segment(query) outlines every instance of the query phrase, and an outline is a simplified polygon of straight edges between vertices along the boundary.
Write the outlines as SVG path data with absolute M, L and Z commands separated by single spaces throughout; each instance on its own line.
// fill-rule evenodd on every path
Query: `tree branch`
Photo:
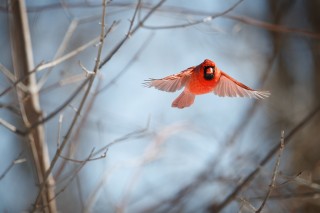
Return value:
M 12 13 L 10 13 L 10 30 L 11 36 L 12 56 L 14 71 L 17 79 L 24 79 L 23 84 L 28 88 L 28 92 L 22 90 L 18 87 L 17 91 L 18 95 L 21 113 L 25 126 L 28 128 L 34 123 L 42 118 L 41 108 L 39 102 L 37 82 L 34 74 L 30 75 L 29 73 L 34 67 L 31 39 L 28 22 L 28 19 L 24 0 L 17 0 L 13 1 L 10 1 L 10 6 Z M 38 183 L 44 186 L 44 190 L 40 193 L 39 200 L 41 200 L 41 206 L 44 206 L 43 212 L 53 213 L 57 211 L 56 203 L 55 200 L 49 201 L 54 195 L 54 180 L 52 177 L 51 173 L 46 174 L 46 171 L 49 167 L 49 155 L 47 145 L 45 141 L 45 137 L 43 125 L 39 125 L 35 128 L 27 135 L 30 145 L 34 162 L 36 168 Z
M 268 163 L 277 152 L 280 148 L 281 144 L 278 144 L 272 148 L 264 158 L 263 158 L 255 169 L 245 177 L 241 183 L 218 205 L 214 204 L 211 204 L 207 209 L 211 212 L 215 212 L 215 213 L 219 212 L 231 202 L 237 196 L 239 192 L 253 180 L 260 171 L 261 168 Z M 291 139 L 317 114 L 320 110 L 320 106 L 316 108 L 307 115 L 297 126 L 293 128 L 290 132 L 284 139 L 284 145 L 286 146 L 292 141 Z

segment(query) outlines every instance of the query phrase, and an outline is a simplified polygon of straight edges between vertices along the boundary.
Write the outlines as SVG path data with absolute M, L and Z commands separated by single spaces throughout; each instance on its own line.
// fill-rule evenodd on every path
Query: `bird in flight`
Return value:
M 145 81 L 144 85 L 147 87 L 154 87 L 157 89 L 168 92 L 174 92 L 183 88 L 184 87 L 183 91 L 173 102 L 171 106 L 179 108 L 183 108 L 191 106 L 194 102 L 195 96 L 208 93 L 213 93 L 221 97 L 246 97 L 259 99 L 263 99 L 269 97 L 271 93 L 268 91 L 261 91 L 252 89 L 231 77 L 219 69 L 213 61 L 207 59 L 197 66 L 194 66 L 175 74 L 159 79 L 150 79 Z

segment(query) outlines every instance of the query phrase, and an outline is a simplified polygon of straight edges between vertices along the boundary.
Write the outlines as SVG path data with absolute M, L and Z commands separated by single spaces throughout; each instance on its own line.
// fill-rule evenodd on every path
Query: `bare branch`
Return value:
M 81 163 L 81 164 L 85 162 L 83 161 L 88 161 L 86 162 L 98 160 L 106 157 L 108 149 L 106 149 L 104 153 L 98 157 L 92 158 L 91 157 L 86 159 L 84 160 L 79 160 L 73 159 L 60 155 L 58 156 L 65 160 L 70 161 L 74 163 Z M 91 156 L 94 154 L 92 152 Z
M 139 11 L 141 4 L 141 0 L 138 0 L 138 2 L 132 18 L 130 22 L 130 24 L 127 34 L 128 37 L 132 36 L 131 35 L 131 31 L 133 27 L 134 22 L 137 15 L 138 10 Z
M 18 85 L 24 85 L 22 84 L 22 80 L 23 81 L 27 80 L 29 77 L 30 76 L 36 72 L 37 71 L 37 67 L 41 65 L 43 63 L 41 63 L 38 65 L 30 71 L 28 73 L 27 72 L 25 76 L 21 76 L 20 78 L 16 79 L 12 86 L 9 87 L 2 92 L 0 93 L 0 97 L 4 95 L 10 91 Z M 23 86 L 22 87 L 22 91 L 26 93 L 30 92 L 28 88 L 24 89 Z M 19 87 L 20 90 L 20 86 Z
M 318 199 L 320 195 L 320 191 L 315 191 L 311 192 L 295 193 L 291 193 L 276 195 L 271 195 L 269 198 L 269 200 L 281 200 L 290 199 L 301 198 L 305 198 Z M 264 197 L 253 197 L 255 198 L 250 198 L 253 199 L 264 199 Z
M 25 158 L 21 158 L 24 152 L 25 151 L 21 151 L 15 160 L 13 161 L 12 162 L 5 170 L 0 176 L 0 180 L 2 180 L 6 175 L 13 167 L 14 165 L 25 162 L 26 160 Z
M 20 130 L 13 125 L 6 121 L 0 118 L 0 124 L 3 126 L 16 134 L 23 136 L 27 135 L 26 134 L 26 132 L 25 132 L 21 130 Z
M 259 20 L 246 16 L 242 16 L 226 14 L 224 15 L 220 15 L 220 17 L 235 20 L 240 22 L 246 24 L 272 31 L 273 32 L 286 33 L 290 33 L 315 39 L 320 39 L 320 35 L 319 33 L 304 29 L 294 28 L 284 26 L 266 22 Z M 211 14 L 207 12 L 194 10 L 181 7 L 168 6 L 158 10 L 160 12 L 167 12 L 180 14 L 183 13 L 183 14 L 196 15 L 202 16 L 206 15 L 209 16 L 207 17 L 219 15 L 218 14 L 214 15 L 211 15 Z M 150 5 L 146 4 L 142 4 L 141 8 L 146 9 L 150 8 Z M 207 21 L 205 17 L 204 19 L 199 20 L 200 23 L 204 23 L 210 21 L 210 17 Z M 143 26 L 152 29 L 159 29 L 159 26 Z M 187 27 L 194 22 L 184 24 L 188 26 L 178 25 L 176 26 L 178 27 Z M 166 28 L 171 26 L 163 26 L 163 29 L 168 29 Z M 128 5 L 123 5 L 123 7 L 127 6 Z M 175 26 L 171 27 L 175 28 Z M 161 25 L 160 28 L 161 30 Z
M 57 149 L 60 149 L 60 145 L 61 141 L 60 142 L 61 135 L 61 131 L 63 119 L 63 114 L 60 114 L 58 122 L 58 134 L 57 145 Z
M 250 202 L 243 198 L 239 198 L 240 202 L 241 200 L 241 205 L 238 212 L 240 213 L 243 211 L 241 211 L 243 208 L 244 207 L 248 209 L 249 209 L 250 212 L 255 212 L 256 210 L 256 209 Z
M 143 19 L 132 29 L 130 33 L 127 33 L 126 37 L 123 38 L 112 50 L 101 62 L 100 66 L 98 67 L 101 69 L 114 55 L 122 46 L 127 40 L 130 37 L 128 36 L 132 36 L 145 22 L 160 6 L 167 0 L 162 0 L 150 10 L 147 15 L 145 15 Z
M 100 155 L 106 151 L 112 146 L 118 143 L 123 142 L 129 139 L 138 138 L 139 138 L 145 135 L 149 127 L 149 123 L 147 123 L 147 126 L 145 128 L 131 132 L 117 139 L 116 139 L 105 146 L 94 152 L 93 155 L 94 156 Z
M 74 127 L 77 121 L 86 101 L 91 88 L 94 80 L 94 77 L 97 75 L 92 75 L 84 82 L 89 81 L 89 84 L 81 101 L 79 108 L 74 117 L 65 137 L 64 138 L 60 146 L 60 150 L 58 148 L 52 160 L 49 168 L 46 173 L 45 178 L 45 179 L 48 177 L 56 163 L 62 150 L 63 150 L 68 141 L 70 137 Z M 105 36 L 105 24 L 106 4 L 106 0 L 104 0 L 102 4 L 101 28 L 99 43 L 100 41 L 100 43 L 97 54 L 97 57 L 94 69 L 94 72 L 97 73 L 99 68 L 100 62 L 100 56 L 101 54 Z M 40 196 L 44 188 L 44 184 L 41 184 L 39 192 L 36 200 L 35 203 L 36 205 L 40 200 Z M 35 209 L 32 210 L 35 211 Z
M 90 80 L 91 79 L 86 79 L 73 93 L 65 102 L 54 111 L 50 113 L 50 114 L 38 121 L 32 124 L 29 129 L 28 132 L 30 132 L 35 128 L 40 125 L 43 124 L 53 118 L 59 113 L 66 107 L 71 103 L 71 102 L 80 92 Z
M 17 93 L 19 100 L 21 112 L 24 124 L 28 129 L 31 124 L 41 119 L 42 115 L 36 79 L 35 74 L 29 74 L 30 71 L 34 69 L 33 53 L 27 13 L 26 8 L 25 0 L 20 0 L 18 1 L 10 1 L 10 6 L 12 13 L 10 16 L 10 25 L 12 56 L 12 61 L 15 74 L 17 79 L 25 79 L 23 82 L 28 89 L 26 92 L 18 88 Z M 50 159 L 47 145 L 45 139 L 45 132 L 43 126 L 40 125 L 28 134 L 28 141 L 30 146 L 37 175 L 37 182 L 42 185 L 45 190 L 42 191 L 39 196 L 39 204 L 46 207 L 42 210 L 47 213 L 52 213 L 57 211 L 56 201 L 49 201 L 49 198 L 54 195 L 54 180 L 51 173 L 46 174 L 46 171 L 49 166 Z M 34 206 L 34 208 L 38 208 L 38 206 Z
M 75 56 L 83 51 L 89 47 L 90 47 L 99 41 L 100 37 L 96 37 L 87 43 L 79 47 L 63 56 L 56 59 L 50 62 L 40 65 L 36 71 L 41 71 L 45 69 L 53 67 Z
M 293 28 L 288 27 L 281 25 L 274 24 L 254 19 L 249 17 L 232 15 L 226 15 L 226 18 L 230 18 L 246 24 L 262 28 L 275 32 L 284 33 L 292 33 L 308 37 L 315 39 L 320 39 L 320 34 L 318 33 L 303 29 Z
M 145 49 L 147 47 L 154 35 L 155 34 L 151 34 L 145 41 L 138 49 L 136 53 L 134 55 L 128 62 L 121 71 L 119 71 L 117 75 L 110 80 L 110 82 L 97 91 L 97 95 L 98 94 L 108 89 L 112 85 L 122 76 L 131 69 L 128 68 L 138 59 L 140 54 L 142 53 L 143 49 Z
M 218 212 L 222 210 L 225 207 L 237 196 L 239 192 L 253 180 L 260 171 L 261 168 L 268 163 L 277 152 L 279 149 L 281 145 L 277 145 L 271 149 L 268 153 L 260 162 L 256 168 L 249 174 L 243 180 L 219 205 L 211 204 L 213 205 L 209 206 L 208 210 L 212 212 Z M 292 138 L 313 118 L 314 118 L 316 114 L 320 111 L 320 106 L 319 106 L 312 111 L 290 131 L 288 135 L 284 138 L 285 142 L 284 144 L 286 145 L 290 143 Z
M 59 195 L 65 191 L 65 190 L 70 184 L 77 176 L 78 174 L 81 170 L 86 164 L 86 163 L 90 161 L 89 158 L 90 160 L 94 151 L 94 149 L 92 149 L 90 153 L 86 159 L 82 161 L 81 165 L 78 167 L 71 177 L 67 182 L 64 187 L 55 194 L 55 196 L 50 199 L 50 201 L 56 199 Z
M 20 110 L 16 107 L 10 104 L 6 104 L 0 103 L 0 108 L 3 108 L 8 110 L 17 115 L 21 116 L 21 114 Z
M 14 84 L 14 83 L 16 80 L 16 78 L 12 72 L 8 70 L 5 66 L 0 63 L 0 69 L 5 76 Z M 19 82 L 20 83 L 16 85 L 20 87 L 18 88 L 25 92 L 29 91 L 28 90 L 28 89 L 24 84 Z
M 177 25 L 165 26 L 154 26 L 142 25 L 143 28 L 156 30 L 163 29 L 164 29 L 183 28 L 192 26 L 211 21 L 216 18 L 223 16 L 235 9 L 238 5 L 244 1 L 245 0 L 240 0 L 237 2 L 232 6 L 223 12 L 213 15 L 208 16 L 200 20 L 184 24 Z
M 280 160 L 284 147 L 284 131 L 281 131 L 281 135 L 280 144 L 279 153 L 276 162 L 273 172 L 271 183 L 269 187 L 268 191 L 261 205 L 257 210 L 256 213 L 260 213 L 264 207 L 271 193 L 271 192 L 275 186 L 275 183 L 278 171 L 279 170 Z

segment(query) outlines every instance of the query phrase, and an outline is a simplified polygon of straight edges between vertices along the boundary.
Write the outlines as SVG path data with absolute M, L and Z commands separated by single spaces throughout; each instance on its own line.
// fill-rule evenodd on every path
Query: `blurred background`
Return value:
M 320 116 L 314 113 L 302 128 L 292 132 L 319 105 L 320 89 L 320 2 L 316 0 L 301 1 L 297 0 L 233 0 L 191 1 L 165 0 L 142 25 L 141 21 L 160 1 L 114 1 L 107 3 L 105 20 L 108 31 L 102 51 L 102 59 L 112 56 L 100 69 L 74 130 L 53 171 L 56 182 L 55 188 L 58 211 L 65 212 L 256 212 L 265 198 L 264 212 L 319 212 L 320 174 Z M 35 66 L 55 59 L 58 50 L 62 47 L 60 57 L 94 40 L 100 34 L 102 9 L 101 2 L 96 0 L 52 1 L 26 1 Z M 198 96 L 191 107 L 182 109 L 171 108 L 172 102 L 180 93 L 168 93 L 143 86 L 144 79 L 165 77 L 201 63 L 205 59 L 213 60 L 220 69 L 252 88 L 271 91 L 271 97 L 263 100 L 236 98 L 223 98 L 210 94 Z M 27 139 L 1 127 L 0 159 L 0 212 L 25 212 L 31 209 L 39 189 Z M 65 103 L 83 81 L 88 77 L 82 67 L 92 71 L 96 60 L 99 43 L 98 39 L 76 55 L 50 68 L 37 72 L 41 110 L 46 116 Z M 85 92 L 85 86 L 74 99 L 55 116 L 44 124 L 46 141 L 51 159 L 56 152 L 58 144 L 66 134 Z M 13 73 L 8 3 L 2 1 L 0 11 L 0 64 Z M 21 129 L 24 125 L 19 110 L 19 103 L 15 89 L 0 96 L 0 118 Z M 252 171 L 259 167 L 259 163 L 275 147 L 279 146 L 282 129 L 286 135 L 293 133 L 289 144 L 284 147 L 279 161 L 280 167 L 274 172 L 277 156 L 277 151 L 254 178 L 222 206 L 224 202 Z M 0 83 L 1 92 L 12 86 L 1 68 Z M 273 174 L 277 174 L 270 195 L 265 200 Z M 113 53 L 114 48 L 125 38 L 131 32 L 123 45 Z M 95 156 L 89 155 L 94 148 Z M 88 161 L 88 156 L 97 159 Z

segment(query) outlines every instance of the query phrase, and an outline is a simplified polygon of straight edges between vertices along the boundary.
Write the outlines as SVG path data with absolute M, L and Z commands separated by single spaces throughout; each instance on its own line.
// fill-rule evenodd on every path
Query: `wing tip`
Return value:
M 256 90 L 254 94 L 254 98 L 260 99 L 264 99 L 267 98 L 271 96 L 271 92 L 269 91 L 258 91 Z
M 150 78 L 146 80 L 143 80 L 145 81 L 141 84 L 145 87 L 150 88 L 155 85 L 152 85 L 152 83 L 154 80 L 158 80 L 156 79 Z

